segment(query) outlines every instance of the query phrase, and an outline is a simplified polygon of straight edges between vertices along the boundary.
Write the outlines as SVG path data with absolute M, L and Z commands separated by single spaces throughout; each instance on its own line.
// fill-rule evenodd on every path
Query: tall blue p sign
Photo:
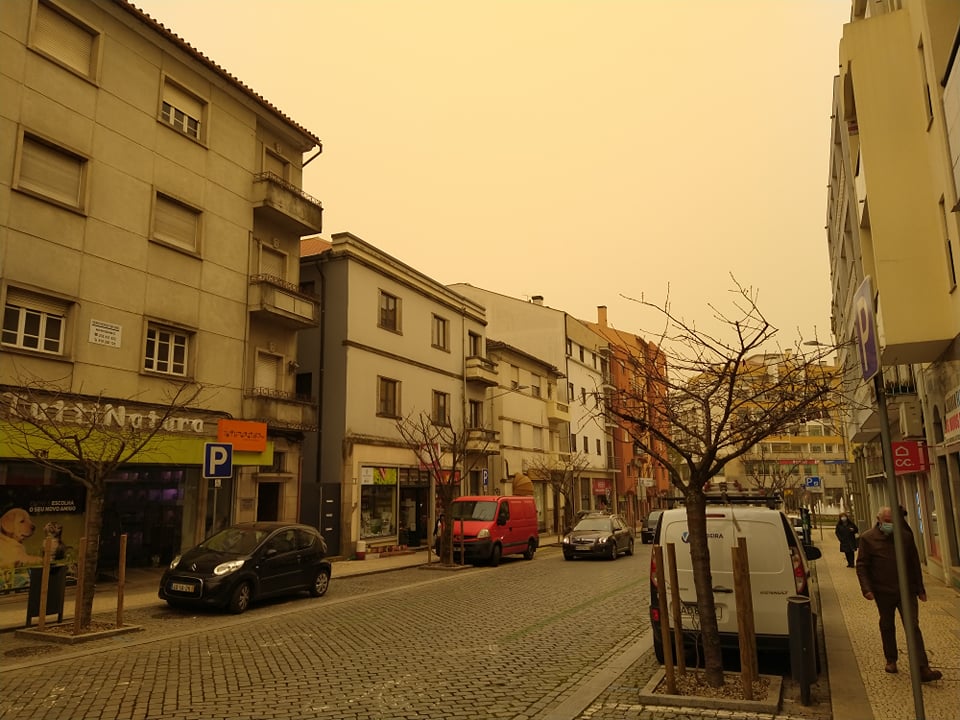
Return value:
M 853 302 L 855 314 L 855 327 L 857 338 L 859 355 L 863 380 L 869 380 L 879 371 L 880 363 L 880 350 L 877 335 L 871 277 L 867 275 L 855 293 Z
M 229 443 L 204 443 L 203 479 L 226 479 L 232 477 L 232 452 L 233 446 Z

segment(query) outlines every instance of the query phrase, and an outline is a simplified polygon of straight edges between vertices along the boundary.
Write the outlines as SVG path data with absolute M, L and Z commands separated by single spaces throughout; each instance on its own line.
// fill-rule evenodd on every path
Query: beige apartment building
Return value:
M 122 418 L 145 418 L 163 408 L 169 389 L 187 382 L 205 387 L 197 405 L 180 409 L 162 434 L 162 447 L 151 447 L 109 481 L 101 551 L 108 562 L 119 533 L 128 535 L 130 565 L 165 562 L 215 528 L 235 521 L 262 519 L 296 520 L 299 515 L 302 435 L 317 426 L 317 402 L 297 395 L 296 331 L 317 325 L 319 299 L 299 289 L 299 238 L 321 230 L 322 205 L 300 190 L 305 153 L 319 152 L 320 140 L 211 60 L 123 0 L 4 0 L 0 20 L 0 294 L 4 308 L 0 368 L 6 422 L 15 422 L 18 391 L 41 382 L 67 403 L 89 403 L 99 397 Z M 48 519 L 64 525 L 64 543 L 75 547 L 82 527 L 84 489 L 57 473 L 31 462 L 11 441 L 10 425 L 0 429 L 0 497 L 5 507 L 34 508 L 38 528 Z M 204 473 L 206 443 L 230 444 L 233 462 Z
M 888 504 L 880 431 L 882 418 L 876 390 L 882 390 L 890 431 L 897 501 L 904 506 L 929 572 L 960 588 L 960 345 L 960 294 L 956 283 L 959 245 L 957 159 L 960 154 L 960 97 L 957 58 L 960 5 L 952 0 L 853 0 L 850 22 L 844 26 L 834 87 L 826 224 L 833 292 L 832 329 L 846 378 L 859 386 L 847 396 L 843 411 L 854 460 L 852 476 L 854 511 L 861 526 L 870 525 L 879 507 Z
M 569 404 L 559 398 L 564 377 L 556 367 L 508 343 L 487 339 L 487 354 L 497 367 L 498 385 L 489 388 L 485 399 L 490 411 L 490 426 L 499 436 L 500 456 L 492 456 L 488 476 L 497 482 L 485 484 L 471 483 L 467 491 L 473 494 L 532 494 L 536 501 L 540 532 L 557 532 L 561 527 L 563 499 L 546 477 L 558 471 L 570 468 L 569 437 Z
M 488 390 L 499 385 L 496 365 L 487 358 L 484 308 L 354 235 L 345 232 L 334 234 L 329 242 L 314 237 L 302 241 L 301 282 L 321 296 L 323 311 L 319 327 L 300 333 L 301 391 L 316 398 L 322 409 L 319 432 L 308 439 L 304 461 L 304 486 L 317 500 L 304 503 L 304 513 L 319 513 L 319 526 L 334 554 L 354 554 L 360 542 L 368 553 L 400 545 L 418 546 L 427 542 L 433 530 L 435 506 L 430 496 L 430 470 L 398 429 L 398 422 L 421 419 L 467 437 L 462 467 L 454 467 L 452 455 L 444 449 L 440 467 L 451 472 L 460 492 L 465 487 L 481 487 L 484 469 L 494 469 L 490 457 L 500 452 L 498 432 L 485 423 L 490 411 L 483 405 Z M 501 478 L 487 476 L 491 489 Z

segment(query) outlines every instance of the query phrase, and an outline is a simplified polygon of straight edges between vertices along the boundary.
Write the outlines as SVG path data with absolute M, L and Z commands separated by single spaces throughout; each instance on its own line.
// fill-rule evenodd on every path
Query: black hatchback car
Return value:
M 634 555 L 634 532 L 620 515 L 594 513 L 582 517 L 570 532 L 562 538 L 562 551 L 565 560 L 571 560 L 577 557 L 602 557 L 614 560 L 622 553 Z
M 314 597 L 324 596 L 329 586 L 332 565 L 326 558 L 326 543 L 316 529 L 305 525 L 277 522 L 253 522 L 234 525 L 215 534 L 173 559 L 160 582 L 159 597 L 174 607 L 203 605 L 223 608 L 233 613 L 243 613 L 254 600 L 307 590 Z

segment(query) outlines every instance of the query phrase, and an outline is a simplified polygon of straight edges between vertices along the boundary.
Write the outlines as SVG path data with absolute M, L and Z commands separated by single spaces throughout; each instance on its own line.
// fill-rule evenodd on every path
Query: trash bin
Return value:
M 66 565 L 50 565 L 47 600 L 44 616 L 54 614 L 58 616 L 57 622 L 62 622 L 64 604 L 67 573 Z M 27 607 L 26 627 L 31 627 L 33 618 L 41 616 L 41 597 L 42 567 L 29 568 L 30 582 Z

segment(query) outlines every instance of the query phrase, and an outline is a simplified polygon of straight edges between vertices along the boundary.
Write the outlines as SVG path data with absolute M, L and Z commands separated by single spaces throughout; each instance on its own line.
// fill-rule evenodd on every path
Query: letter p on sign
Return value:
M 206 479 L 224 479 L 232 477 L 232 452 L 233 446 L 229 443 L 205 443 L 204 448 L 203 477 Z

